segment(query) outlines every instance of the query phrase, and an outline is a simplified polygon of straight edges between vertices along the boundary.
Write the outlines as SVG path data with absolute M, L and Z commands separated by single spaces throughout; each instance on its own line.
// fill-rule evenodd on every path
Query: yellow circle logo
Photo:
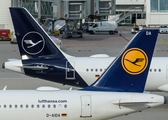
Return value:
M 123 54 L 121 62 L 122 64 L 123 69 L 128 73 L 134 75 L 136 75 L 142 73 L 146 68 L 148 64 L 148 57 L 144 51 L 138 48 L 132 48 L 128 50 Z

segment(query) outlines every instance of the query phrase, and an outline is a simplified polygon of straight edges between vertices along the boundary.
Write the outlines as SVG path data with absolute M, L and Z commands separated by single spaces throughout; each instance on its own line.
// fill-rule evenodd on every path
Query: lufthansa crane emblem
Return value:
M 43 50 L 45 45 L 45 41 L 43 37 L 40 33 L 34 31 L 30 31 L 32 32 L 28 32 L 27 35 L 26 33 L 22 39 L 22 43 L 21 43 L 23 50 L 27 53 L 31 55 L 35 55 L 39 53 Z
M 148 57 L 145 52 L 141 49 L 137 48 L 132 48 L 130 49 L 129 49 L 123 54 L 121 62 L 122 64 L 123 69 L 128 73 L 134 75 L 141 74 L 146 68 L 148 64 Z

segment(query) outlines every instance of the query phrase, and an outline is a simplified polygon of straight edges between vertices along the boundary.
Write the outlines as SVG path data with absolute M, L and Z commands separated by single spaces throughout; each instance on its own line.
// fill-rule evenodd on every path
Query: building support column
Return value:
M 41 16 L 41 0 L 38 0 L 38 22 L 40 22 Z
M 111 13 L 112 15 L 116 15 L 116 0 L 111 0 Z

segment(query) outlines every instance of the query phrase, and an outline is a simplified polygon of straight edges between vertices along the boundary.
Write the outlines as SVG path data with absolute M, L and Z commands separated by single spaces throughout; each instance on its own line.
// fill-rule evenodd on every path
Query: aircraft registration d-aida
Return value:
M 34 90 L 1 90 L 0 93 L 1 98 L 0 101 L 0 115 L 2 120 L 10 120 L 8 119 L 17 120 L 51 120 L 55 119 L 60 120 L 85 120 L 103 120 L 112 118 L 144 110 L 153 107 L 161 105 L 165 103 L 165 98 L 162 96 L 153 94 L 145 93 L 144 90 L 149 69 L 156 41 L 157 40 L 158 30 L 141 30 L 123 49 L 114 60 L 111 60 L 111 63 L 101 76 L 91 85 L 87 87 L 77 90 L 59 90 L 58 88 L 46 87 L 41 87 Z M 14 24 L 15 30 L 18 39 L 23 39 L 23 43 L 19 46 L 26 48 L 26 43 L 30 43 L 30 48 L 37 47 L 36 50 L 28 50 L 26 49 L 21 52 L 31 54 L 26 60 L 30 57 L 32 57 L 30 60 L 34 61 L 37 60 L 41 62 L 48 60 L 52 63 L 51 61 L 57 59 L 59 63 L 66 62 L 67 60 L 64 55 L 57 51 L 54 51 L 55 45 L 50 41 L 45 41 L 45 45 L 41 42 L 37 42 L 31 41 L 35 38 L 42 39 L 49 39 L 48 35 L 44 36 L 41 36 L 44 31 L 33 23 L 30 24 L 29 20 L 31 21 L 27 15 L 27 10 L 23 8 L 10 8 L 10 10 Z M 39 66 L 39 69 L 37 66 L 31 65 L 30 66 L 26 65 L 26 66 L 37 70 L 42 68 L 44 70 L 49 66 Z M 28 26 L 21 30 L 23 31 L 18 31 L 18 27 L 26 25 Z M 64 65 L 60 64 L 56 68 L 64 69 Z M 22 20 L 16 19 L 22 16 Z M 35 25 L 35 30 L 31 27 Z M 46 46 L 50 46 L 51 50 Z M 35 56 L 32 56 L 34 52 Z M 136 60 L 132 60 L 133 57 Z
M 110 57 L 106 55 L 96 54 L 98 55 L 93 55 L 89 57 L 76 57 L 68 55 L 58 48 L 56 44 L 52 40 L 31 15 L 28 11 L 24 11 L 23 14 L 14 15 L 17 13 L 12 14 L 12 18 L 16 35 L 17 40 L 20 53 L 22 59 L 20 60 L 15 59 L 11 59 L 3 64 L 3 68 L 22 73 L 29 76 L 39 78 L 46 80 L 60 83 L 80 87 L 85 87 L 92 84 L 95 80 L 101 76 L 101 75 L 115 58 L 116 57 Z M 168 61 L 168 57 L 154 57 L 151 64 L 147 81 L 145 88 L 146 91 L 157 91 L 159 90 L 164 91 L 168 91 L 168 71 L 167 67 Z M 129 59 L 125 58 L 125 63 L 129 63 L 131 65 L 141 68 L 141 64 L 145 61 L 141 58 Z M 23 17 L 23 15 L 27 17 Z

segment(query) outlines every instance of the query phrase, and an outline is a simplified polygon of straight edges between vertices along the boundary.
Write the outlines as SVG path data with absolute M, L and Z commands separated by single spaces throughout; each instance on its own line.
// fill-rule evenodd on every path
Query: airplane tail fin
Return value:
M 92 85 L 85 88 L 82 90 L 87 90 L 100 91 L 98 90 L 105 91 L 127 92 L 143 92 L 145 86 L 149 68 L 150 66 L 151 61 L 158 34 L 158 30 L 146 30 L 144 29 L 134 36 L 133 38 L 118 55 L 116 58 L 102 75 L 99 79 L 92 84 Z
M 36 21 L 33 17 L 25 8 L 19 7 L 11 7 L 10 10 L 13 23 L 17 40 L 18 45 L 21 57 L 24 59 L 44 57 L 52 57 L 63 58 L 67 55 L 66 54 L 62 52 L 43 29 Z

